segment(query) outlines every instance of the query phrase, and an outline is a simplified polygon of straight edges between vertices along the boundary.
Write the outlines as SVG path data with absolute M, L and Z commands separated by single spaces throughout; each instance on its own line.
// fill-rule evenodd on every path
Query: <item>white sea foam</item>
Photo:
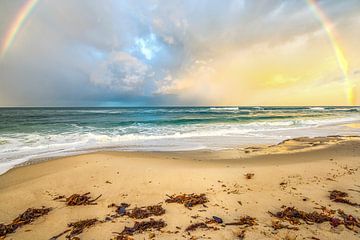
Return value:
M 215 111 L 237 111 L 240 109 L 237 107 L 211 107 L 210 110 Z
M 309 110 L 318 111 L 323 111 L 327 109 L 323 107 L 322 107 L 310 107 Z

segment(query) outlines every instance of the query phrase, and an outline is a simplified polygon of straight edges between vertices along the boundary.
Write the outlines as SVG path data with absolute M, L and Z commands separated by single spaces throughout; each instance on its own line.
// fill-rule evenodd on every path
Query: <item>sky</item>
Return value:
M 84 1 L 62 0 L 0 0 L 0 42 L 1 46 L 0 67 L 0 106 L 144 106 L 245 105 L 360 105 L 360 0 L 325 0 L 314 1 L 318 9 L 308 0 L 171 0 L 88 0 Z M 33 4 L 25 13 L 21 11 L 29 3 Z M 21 25 L 16 25 L 16 21 L 23 14 Z M 16 30 L 12 40 L 8 41 L 12 30 Z

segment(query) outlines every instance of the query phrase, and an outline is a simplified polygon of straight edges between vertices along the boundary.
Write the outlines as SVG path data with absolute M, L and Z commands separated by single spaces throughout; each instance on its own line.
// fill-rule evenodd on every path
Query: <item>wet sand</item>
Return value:
M 274 218 L 267 211 L 276 212 L 281 210 L 281 206 L 293 206 L 306 212 L 319 211 L 320 206 L 335 210 L 341 209 L 346 213 L 360 218 L 359 207 L 342 203 L 332 202 L 329 198 L 329 191 L 336 190 L 347 192 L 352 202 L 360 203 L 360 137 L 334 137 L 310 138 L 302 138 L 286 141 L 274 146 L 264 146 L 218 151 L 166 152 L 101 152 L 57 159 L 16 168 L 0 176 L 0 223 L 8 224 L 21 213 L 30 207 L 39 208 L 43 206 L 54 208 L 47 215 L 43 216 L 7 235 L 5 239 L 49 239 L 67 229 L 67 223 L 96 217 L 100 221 L 77 236 L 81 239 L 111 239 L 126 226 L 133 226 L 135 221 L 146 221 L 150 218 L 137 220 L 126 216 L 114 217 L 115 208 L 108 208 L 110 204 L 129 203 L 131 208 L 159 204 L 165 209 L 165 214 L 152 218 L 164 220 L 167 226 L 160 231 L 154 230 L 132 235 L 132 239 L 239 239 L 238 235 L 243 230 L 242 226 L 229 226 L 213 223 L 208 225 L 217 229 L 201 229 L 190 232 L 184 230 L 191 224 L 205 222 L 213 216 L 219 217 L 226 223 L 233 222 L 246 215 L 256 218 L 257 225 L 245 228 L 245 239 L 359 239 L 359 228 L 350 230 L 341 225 L 333 228 L 328 222 L 310 225 L 303 223 L 297 226 L 299 230 L 282 229 L 274 230 L 271 225 Z M 205 194 L 209 202 L 188 208 L 181 204 L 165 202 L 167 196 L 182 193 Z M 77 206 L 68 206 L 60 200 L 52 200 L 57 196 L 62 195 L 69 196 L 73 194 L 90 192 L 90 196 L 94 198 L 101 194 L 95 205 Z M 248 173 L 254 174 L 250 180 L 244 176 Z M 65 239 L 65 234 L 58 239 Z M 286 225 L 293 226 L 285 221 Z

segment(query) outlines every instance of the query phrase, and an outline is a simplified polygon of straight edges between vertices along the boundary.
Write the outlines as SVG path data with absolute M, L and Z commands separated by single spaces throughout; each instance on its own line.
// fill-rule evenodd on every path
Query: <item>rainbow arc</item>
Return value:
M 328 37 L 335 54 L 336 59 L 340 69 L 343 75 L 345 92 L 347 100 L 350 105 L 355 105 L 356 101 L 355 92 L 355 88 L 352 83 L 349 77 L 349 65 L 344 53 L 343 49 L 341 46 L 340 41 L 334 29 L 333 24 L 324 12 L 319 5 L 316 0 L 307 0 L 307 2 L 310 7 L 321 23 Z
M 2 44 L 0 51 L 0 56 L 3 57 L 5 56 L 6 52 L 10 49 L 14 42 L 17 35 L 26 21 L 26 20 L 31 13 L 34 8 L 39 1 L 40 0 L 27 0 L 23 6 L 20 9 L 6 32 L 6 33 L 3 39 Z

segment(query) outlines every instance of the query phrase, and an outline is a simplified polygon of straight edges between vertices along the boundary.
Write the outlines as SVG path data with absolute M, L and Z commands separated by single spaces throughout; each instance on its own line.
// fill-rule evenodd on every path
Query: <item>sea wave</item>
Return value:
M 0 111 L 0 172 L 6 171 L 17 164 L 36 159 L 67 155 L 104 149 L 174 151 L 172 150 L 216 149 L 237 146 L 242 143 L 246 144 L 255 143 L 275 143 L 291 137 L 341 134 L 360 135 L 359 129 L 342 127 L 344 123 L 360 122 L 359 107 L 301 107 L 239 107 L 212 107 L 178 108 L 132 108 L 110 109 L 51 109 L 46 111 L 41 109 Z

